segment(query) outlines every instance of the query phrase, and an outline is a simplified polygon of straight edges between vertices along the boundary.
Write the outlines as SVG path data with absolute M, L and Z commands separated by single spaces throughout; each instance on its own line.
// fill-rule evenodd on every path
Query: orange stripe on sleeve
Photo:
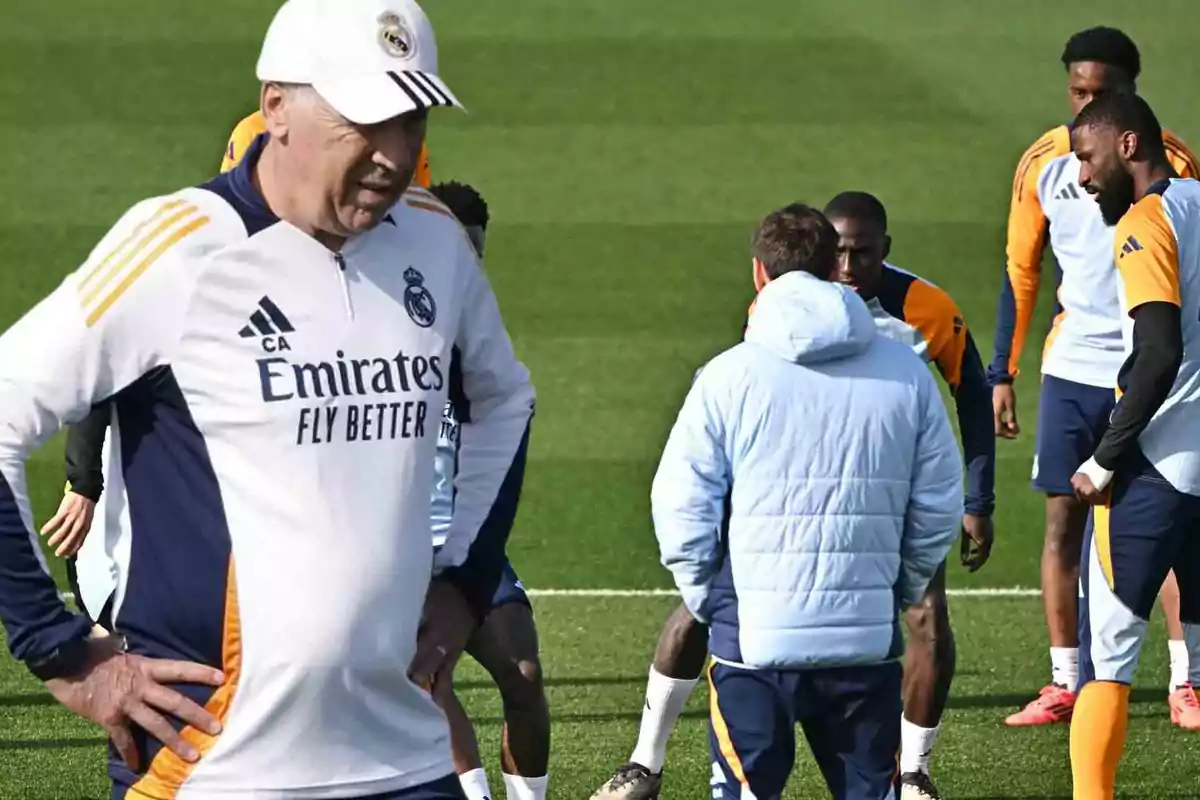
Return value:
M 95 281 L 84 292 L 82 283 L 79 290 L 83 292 L 80 304 L 85 307 L 89 306 L 105 291 L 109 284 L 129 266 L 156 239 L 165 232 L 185 219 L 199 212 L 192 204 L 182 203 L 173 209 L 174 213 L 159 222 L 156 226 L 146 233 L 129 249 L 124 251 L 124 256 L 111 265 L 99 279 Z M 153 216 L 151 220 L 161 216 L 161 211 Z
M 228 571 L 226 598 L 223 623 L 222 665 L 225 681 L 212 695 L 203 707 L 224 724 L 227 719 L 242 672 L 242 640 L 235 567 L 231 559 Z M 194 769 L 196 764 L 185 762 L 164 746 L 155 756 L 145 774 L 129 790 L 127 797 L 131 800 L 173 800 Z M 201 760 L 212 748 L 220 737 L 210 735 L 189 725 L 180 730 L 181 736 L 201 754 Z
M 1013 339 L 1009 349 L 1009 373 L 1014 376 L 1018 374 L 1018 364 L 1031 324 L 1037 300 L 1041 274 L 1041 265 L 1048 229 L 1048 223 L 1037 192 L 1038 181 L 1043 169 L 1048 162 L 1070 151 L 1069 133 L 1064 126 L 1051 131 L 1028 149 L 1019 164 L 1014 179 L 1006 235 L 1006 270 L 1014 301 Z
M 1133 206 L 1118 223 L 1114 239 L 1116 264 L 1124 286 L 1127 313 L 1148 302 L 1168 302 L 1181 307 L 1178 244 L 1166 215 L 1161 195 L 1152 194 L 1144 197 Z
M 1173 134 L 1165 131 L 1163 138 L 1169 160 L 1176 171 L 1182 178 L 1200 178 L 1200 163 L 1184 142 Z
M 108 266 L 117 255 L 121 253 L 152 223 L 159 219 L 169 211 L 177 209 L 186 203 L 182 200 L 173 200 L 164 204 L 151 216 L 137 225 L 130 234 L 113 248 L 106 257 L 81 280 L 78 289 L 82 291 Z
M 210 217 L 196 217 L 167 236 L 118 282 L 114 288 L 95 305 L 88 315 L 86 322 L 88 327 L 94 325 L 130 287 L 142 275 L 169 249 L 195 231 L 207 225 L 210 221 Z M 84 304 L 86 310 L 87 302 L 86 297 Z
M 921 333 L 926 342 L 930 359 L 934 362 L 952 391 L 956 390 L 962 379 L 963 360 L 966 347 L 967 331 L 962 312 L 953 300 L 945 291 L 917 278 L 912 282 L 905 297 L 903 310 L 905 321 Z

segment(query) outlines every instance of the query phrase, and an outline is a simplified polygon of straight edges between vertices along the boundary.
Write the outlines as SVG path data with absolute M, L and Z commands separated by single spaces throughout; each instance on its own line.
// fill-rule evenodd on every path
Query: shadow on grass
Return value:
M 1034 698 L 1033 692 L 980 694 L 971 695 L 957 694 L 952 691 L 948 703 L 949 708 L 957 709 L 1020 708 Z M 592 676 L 548 678 L 543 682 L 549 688 L 569 688 L 599 686 L 644 686 L 647 679 L 644 675 L 631 676 Z M 1166 692 L 1160 688 L 1133 688 L 1130 697 L 1130 704 L 1159 703 L 1166 701 Z M 455 682 L 455 688 L 462 690 L 479 690 L 494 689 L 496 685 L 486 680 Z M 629 717 L 635 719 L 640 717 L 640 712 Z M 0 705 L 4 704 L 0 695 Z
M 79 738 L 43 739 L 35 740 L 0 740 L 0 751 L 19 750 L 45 750 L 83 748 L 103 746 L 108 742 L 104 737 L 81 737 Z
M 0 708 L 7 707 L 25 707 L 48 706 L 54 705 L 58 702 L 48 693 L 24 693 L 22 694 L 0 695 Z

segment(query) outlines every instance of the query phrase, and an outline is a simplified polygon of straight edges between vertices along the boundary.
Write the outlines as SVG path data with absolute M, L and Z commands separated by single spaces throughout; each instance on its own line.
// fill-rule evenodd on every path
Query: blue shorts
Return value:
M 491 608 L 494 609 L 507 604 L 518 603 L 531 607 L 526 591 L 510 562 L 506 560 L 499 584 L 493 597 Z
M 1054 495 L 1074 495 L 1070 480 L 1081 465 L 1091 457 L 1107 425 L 1115 404 L 1115 389 L 1100 388 L 1045 375 L 1042 383 L 1036 433 L 1036 450 L 1032 478 L 1033 489 L 1043 493 Z
M 356 800 L 466 800 L 458 776 L 453 774 L 434 782 L 399 791 L 360 797 Z M 114 786 L 109 800 L 126 800 L 128 788 L 123 786 Z
M 883 665 L 805 670 L 748 670 L 715 663 L 710 667 L 710 742 L 712 762 L 712 797 L 716 800 L 738 800 L 747 786 L 757 800 L 779 800 L 795 761 L 795 726 L 800 725 L 834 800 L 884 800 L 893 796 L 900 739 L 902 667 L 897 661 Z
M 1085 534 L 1081 580 L 1084 597 L 1079 612 L 1080 683 L 1095 679 L 1129 684 L 1132 680 L 1153 608 L 1167 573 L 1174 568 L 1179 585 L 1181 618 L 1185 624 L 1200 625 L 1200 497 L 1179 492 L 1137 451 L 1114 476 L 1108 505 L 1094 507 Z

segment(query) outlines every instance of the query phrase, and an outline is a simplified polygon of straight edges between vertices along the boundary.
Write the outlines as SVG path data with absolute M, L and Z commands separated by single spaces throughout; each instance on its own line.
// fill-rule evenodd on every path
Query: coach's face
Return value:
M 834 274 L 836 281 L 851 287 L 867 300 L 876 295 L 883 270 L 884 261 L 890 246 L 890 237 L 875 224 L 854 218 L 834 217 L 829 218 L 838 234 L 837 265 Z
M 361 125 L 349 122 L 312 90 L 290 92 L 282 116 L 286 123 L 284 131 L 291 170 L 296 192 L 303 195 L 307 215 L 313 216 L 315 229 L 341 237 L 349 237 L 375 227 L 399 200 L 412 181 L 425 137 L 427 114 L 425 110 L 415 111 L 372 125 Z
M 1132 176 L 1126 166 L 1126 162 L 1136 148 L 1136 138 L 1132 143 L 1127 140 L 1133 133 L 1119 134 L 1110 126 L 1085 125 L 1072 131 L 1071 139 L 1073 151 L 1080 162 L 1079 184 L 1086 191 L 1094 196 L 1107 225 L 1115 226 L 1133 203 L 1135 190 Z

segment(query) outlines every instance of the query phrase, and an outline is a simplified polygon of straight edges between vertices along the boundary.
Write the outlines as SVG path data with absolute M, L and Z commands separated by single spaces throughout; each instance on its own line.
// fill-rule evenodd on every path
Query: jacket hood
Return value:
M 867 306 L 855 291 L 841 284 L 821 280 L 807 273 L 797 271 L 785 274 L 767 284 L 759 294 L 747 326 L 744 340 L 758 344 L 793 363 L 817 363 L 847 358 L 865 350 L 877 334 L 873 318 Z

